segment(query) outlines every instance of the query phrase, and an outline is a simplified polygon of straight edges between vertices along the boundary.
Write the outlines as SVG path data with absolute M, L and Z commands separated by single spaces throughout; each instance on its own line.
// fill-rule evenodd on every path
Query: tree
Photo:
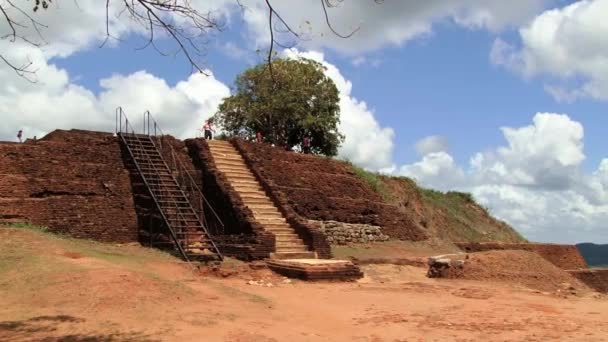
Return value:
M 264 141 L 269 143 L 290 148 L 301 145 L 305 137 L 309 137 L 311 153 L 333 156 L 337 154 L 337 150 L 344 138 L 338 131 L 339 117 L 339 93 L 333 81 L 324 74 L 325 67 L 318 62 L 308 59 L 289 59 L 277 58 L 270 62 L 273 73 L 264 72 L 267 64 L 258 65 L 245 71 L 236 78 L 234 95 L 224 99 L 214 117 L 215 122 L 229 134 L 253 139 L 258 131 L 262 134 Z

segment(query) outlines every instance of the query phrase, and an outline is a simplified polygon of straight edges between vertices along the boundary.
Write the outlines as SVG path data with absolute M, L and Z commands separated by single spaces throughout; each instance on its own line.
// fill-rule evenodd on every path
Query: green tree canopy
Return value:
M 251 139 L 255 138 L 257 131 L 261 132 L 264 142 L 291 148 L 301 145 L 305 137 L 310 137 L 310 147 L 312 153 L 334 156 L 344 138 L 338 131 L 339 117 L 339 93 L 333 81 L 324 74 L 325 67 L 318 62 L 308 59 L 287 59 L 279 58 L 272 61 L 270 65 L 262 64 L 249 69 L 237 76 L 235 83 L 235 94 L 223 100 L 214 118 L 215 122 L 229 134 Z

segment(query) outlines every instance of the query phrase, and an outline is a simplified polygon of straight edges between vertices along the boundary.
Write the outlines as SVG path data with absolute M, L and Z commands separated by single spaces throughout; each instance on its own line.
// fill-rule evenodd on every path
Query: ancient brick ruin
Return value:
M 146 242 L 149 227 L 158 223 L 159 217 L 147 190 L 119 139 L 114 134 L 79 130 L 58 130 L 37 141 L 29 140 L 22 144 L 0 142 L 0 224 L 27 222 L 76 237 L 109 242 Z M 331 257 L 330 243 L 364 242 L 388 237 L 415 241 L 426 238 L 426 233 L 399 212 L 396 207 L 384 203 L 374 191 L 356 177 L 345 164 L 333 160 L 287 152 L 261 144 L 252 144 L 233 139 L 232 144 L 240 153 L 255 179 L 299 239 L 322 259 Z M 224 254 L 247 260 L 268 258 L 277 248 L 277 235 L 266 229 L 256 218 L 256 209 L 246 205 L 224 173 L 220 172 L 205 141 L 200 139 L 182 141 L 168 138 L 179 158 L 190 170 L 209 201 L 220 215 L 224 225 L 223 230 L 214 232 L 213 238 Z M 605 270 L 590 270 L 575 246 L 543 244 L 463 243 L 458 245 L 461 249 L 472 252 L 502 249 L 520 249 L 534 252 L 598 290 L 606 291 L 608 274 Z M 323 278 L 329 266 L 286 265 L 286 271 L 301 277 Z M 340 270 L 348 277 L 357 277 L 356 271 L 349 266 Z M 329 221 L 336 221 L 336 226 L 323 233 Z M 287 246 L 295 238 L 285 232 Z
M 35 142 L 30 139 L 22 144 L 0 143 L 0 223 L 29 222 L 37 225 L 46 226 L 53 231 L 65 233 L 76 237 L 93 239 L 101 241 L 124 242 L 138 241 L 138 226 L 129 174 L 122 159 L 120 144 L 113 134 L 75 130 L 68 131 L 58 130 Z

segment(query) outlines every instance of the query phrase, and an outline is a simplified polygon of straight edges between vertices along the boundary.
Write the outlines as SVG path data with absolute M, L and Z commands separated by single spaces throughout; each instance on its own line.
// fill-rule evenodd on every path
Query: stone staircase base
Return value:
M 328 280 L 347 281 L 352 281 L 363 277 L 363 274 L 357 265 L 353 264 L 351 261 L 343 260 L 311 259 L 286 259 L 282 260 L 272 259 L 265 262 L 271 270 L 286 277 L 295 278 L 312 281 Z

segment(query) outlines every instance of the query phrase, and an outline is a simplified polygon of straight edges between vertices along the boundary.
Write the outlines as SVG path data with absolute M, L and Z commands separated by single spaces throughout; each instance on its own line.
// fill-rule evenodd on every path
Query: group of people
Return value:
M 213 121 L 214 120 L 210 119 L 204 122 L 203 131 L 204 139 L 208 140 L 212 140 L 215 133 L 215 130 L 213 126 Z M 302 143 L 302 149 L 303 153 L 307 154 L 311 154 L 311 140 L 309 136 L 304 136 Z M 256 131 L 256 143 L 262 143 L 263 139 L 261 131 Z M 286 144 L 286 150 L 289 150 L 289 146 L 290 145 Z

